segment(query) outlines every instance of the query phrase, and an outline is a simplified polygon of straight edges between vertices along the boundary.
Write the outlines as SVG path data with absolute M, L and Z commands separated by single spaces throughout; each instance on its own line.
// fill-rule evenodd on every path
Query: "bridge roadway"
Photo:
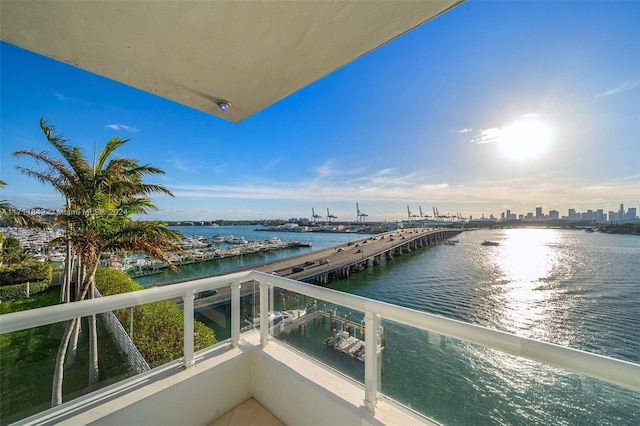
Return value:
M 301 281 L 323 285 L 331 280 L 349 276 L 352 272 L 358 272 L 371 265 L 379 264 L 383 259 L 390 260 L 395 257 L 447 239 L 463 231 L 459 229 L 446 229 L 410 228 L 409 229 L 397 230 L 369 236 L 347 243 L 262 265 L 254 265 L 241 270 L 255 270 L 282 276 Z M 214 305 L 227 303 L 230 298 L 230 289 L 222 288 L 213 295 L 199 298 L 195 301 L 195 309 L 199 310 Z M 241 296 L 247 296 L 254 291 L 250 286 L 242 286 Z
M 329 278 L 338 278 L 363 269 L 370 264 L 374 265 L 380 263 L 383 256 L 387 260 L 422 247 L 442 241 L 460 233 L 461 229 L 442 229 L 410 228 L 369 236 L 355 241 L 302 255 L 278 261 L 262 266 L 254 266 L 249 269 L 272 273 L 301 281 L 325 284 Z

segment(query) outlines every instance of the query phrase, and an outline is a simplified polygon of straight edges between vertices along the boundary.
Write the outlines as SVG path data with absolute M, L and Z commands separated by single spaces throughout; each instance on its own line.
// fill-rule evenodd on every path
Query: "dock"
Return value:
M 364 324 L 351 320 L 349 315 L 342 316 L 338 313 L 337 308 L 328 311 L 322 310 L 315 310 L 309 313 L 305 311 L 304 315 L 294 317 L 291 321 L 286 324 L 282 323 L 271 328 L 271 332 L 275 337 L 283 333 L 288 333 L 295 329 L 303 331 L 308 327 L 326 327 L 331 335 L 324 342 L 325 346 L 329 349 L 340 352 L 359 361 L 364 361 L 365 351 L 365 331 Z M 385 342 L 384 329 L 381 325 L 377 330 L 378 346 L 378 354 L 385 348 Z

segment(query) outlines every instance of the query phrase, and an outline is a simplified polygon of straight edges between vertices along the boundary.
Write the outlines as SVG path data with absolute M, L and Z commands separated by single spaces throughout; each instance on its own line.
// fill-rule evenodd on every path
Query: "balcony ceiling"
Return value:
M 263 109 L 394 38 L 453 7 L 463 0 L 421 1 L 332 2 L 328 1 L 224 1 L 162 1 L 24 1 L 2 0 L 0 4 L 0 36 L 3 41 L 213 115 L 237 122 Z M 230 101 L 231 109 L 222 115 L 217 106 L 219 100 Z

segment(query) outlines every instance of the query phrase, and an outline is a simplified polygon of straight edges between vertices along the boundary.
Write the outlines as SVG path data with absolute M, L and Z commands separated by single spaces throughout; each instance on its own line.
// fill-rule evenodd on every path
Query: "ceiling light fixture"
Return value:
M 222 100 L 217 102 L 217 105 L 219 109 L 222 113 L 226 112 L 230 107 L 230 103 Z

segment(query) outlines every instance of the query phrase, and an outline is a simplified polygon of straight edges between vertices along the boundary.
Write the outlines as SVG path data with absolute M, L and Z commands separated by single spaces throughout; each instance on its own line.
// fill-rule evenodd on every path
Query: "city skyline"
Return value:
M 640 205 L 640 38 L 640 4 L 636 2 L 489 2 L 469 1 L 392 41 L 236 125 L 1 42 L 0 179 L 8 183 L 0 196 L 19 208 L 60 208 L 63 201 L 48 187 L 17 172 L 15 165 L 34 166 L 11 155 L 17 149 L 50 150 L 37 124 L 41 115 L 89 158 L 111 137 L 132 138 L 118 153 L 164 169 L 167 175 L 155 181 L 172 189 L 176 198 L 154 197 L 160 211 L 142 219 L 197 220 L 311 217 L 312 208 L 324 217 L 328 210 L 340 220 L 356 220 L 356 202 L 369 221 L 405 220 L 408 206 L 417 214 L 420 206 L 429 216 L 433 207 L 448 215 L 498 217 L 507 210 L 524 213 L 543 207 L 546 211 L 590 210 L 617 211 L 620 204 L 634 208 Z

